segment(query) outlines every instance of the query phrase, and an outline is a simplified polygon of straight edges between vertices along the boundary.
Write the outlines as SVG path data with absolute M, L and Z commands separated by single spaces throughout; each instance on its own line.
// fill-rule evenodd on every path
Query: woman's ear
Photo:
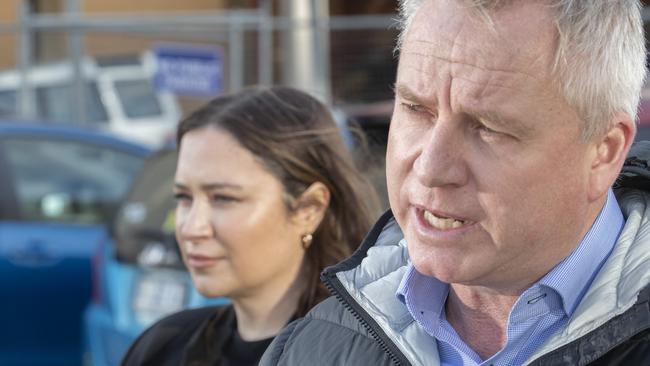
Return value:
M 299 196 L 295 202 L 293 217 L 294 222 L 298 225 L 303 232 L 302 234 L 313 234 L 320 224 L 330 203 L 330 191 L 322 182 L 314 182 Z

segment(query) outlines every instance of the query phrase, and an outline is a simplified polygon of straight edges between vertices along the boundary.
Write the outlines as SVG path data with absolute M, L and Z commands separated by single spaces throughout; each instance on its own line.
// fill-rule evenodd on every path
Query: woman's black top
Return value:
M 148 329 L 131 345 L 122 362 L 122 366 L 163 366 L 167 365 L 200 366 L 255 366 L 261 357 L 273 338 L 257 341 L 249 342 L 242 339 L 237 331 L 235 313 L 232 306 L 221 306 L 187 310 L 171 315 L 161 320 Z
M 269 338 L 257 341 L 246 341 L 241 338 L 237 330 L 235 329 L 232 336 L 223 351 L 222 362 L 218 364 L 221 366 L 243 366 L 245 365 L 256 366 L 267 348 L 274 338 Z

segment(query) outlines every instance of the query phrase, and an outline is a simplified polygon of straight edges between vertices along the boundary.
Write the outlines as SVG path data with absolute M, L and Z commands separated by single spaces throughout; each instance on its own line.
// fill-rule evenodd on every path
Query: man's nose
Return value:
M 206 203 L 199 200 L 194 200 L 189 209 L 182 216 L 176 218 L 182 220 L 180 226 L 181 234 L 187 239 L 192 238 L 203 237 L 212 235 L 213 230 L 212 227 L 211 212 L 209 204 Z
M 468 177 L 467 165 L 465 161 L 465 153 L 463 150 L 465 146 L 464 135 L 458 121 L 447 119 L 439 119 L 430 129 L 427 134 L 423 137 L 423 142 L 420 153 L 414 163 L 414 168 L 415 174 L 420 183 L 427 187 L 445 187 L 462 186 L 467 183 Z

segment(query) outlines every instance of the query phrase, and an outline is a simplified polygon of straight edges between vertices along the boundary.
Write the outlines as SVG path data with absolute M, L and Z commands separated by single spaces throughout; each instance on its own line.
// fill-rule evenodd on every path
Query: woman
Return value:
M 180 123 L 178 133 L 179 156 L 175 178 L 176 210 L 176 235 L 184 261 L 199 292 L 208 297 L 229 296 L 232 305 L 185 311 L 166 318 L 151 327 L 134 343 L 123 361 L 123 365 L 255 365 L 274 336 L 291 320 L 303 316 L 313 306 L 329 295 L 318 279 L 323 268 L 348 256 L 360 242 L 374 219 L 376 199 L 372 188 L 356 170 L 331 115 L 325 106 L 305 93 L 284 87 L 248 90 L 215 99 Z

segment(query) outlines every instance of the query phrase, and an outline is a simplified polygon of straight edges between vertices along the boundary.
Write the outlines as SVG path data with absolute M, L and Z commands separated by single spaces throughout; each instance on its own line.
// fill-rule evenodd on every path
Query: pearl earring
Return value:
M 301 237 L 301 240 L 303 248 L 304 249 L 308 249 L 312 242 L 313 238 L 312 234 L 306 234 Z

